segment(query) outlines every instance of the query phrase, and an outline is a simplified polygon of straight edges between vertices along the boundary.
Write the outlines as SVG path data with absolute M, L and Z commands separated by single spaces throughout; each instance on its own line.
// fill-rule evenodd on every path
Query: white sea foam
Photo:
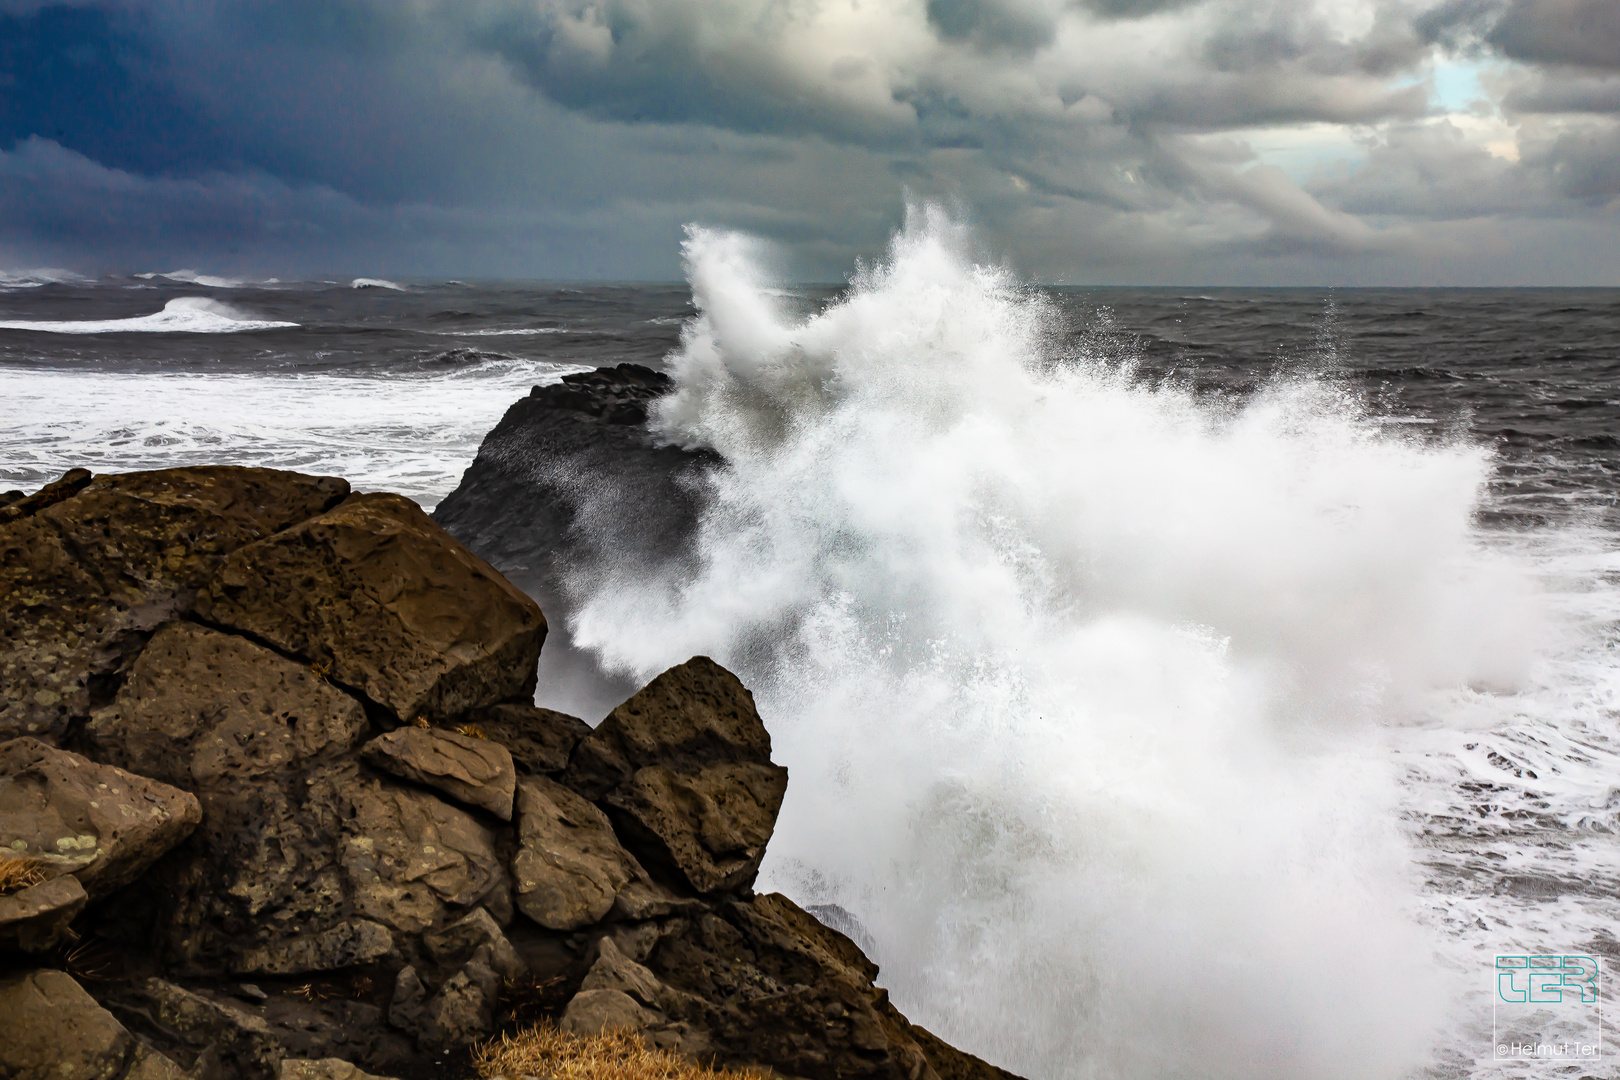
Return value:
M 178 283 L 195 284 L 204 287 L 226 289 L 239 288 L 249 283 L 244 280 L 213 275 L 201 274 L 193 270 L 184 269 L 165 273 L 150 272 L 133 275 L 143 280 L 164 279 Z
M 655 421 L 669 438 L 722 453 L 699 532 L 699 570 L 649 582 L 642 567 L 598 566 L 575 577 L 574 637 L 613 669 L 646 677 L 697 652 L 716 656 L 752 686 L 792 781 L 761 884 L 850 909 L 869 931 L 896 1002 L 933 1030 L 1031 1077 L 1404 1077 L 1478 1035 L 1477 939 L 1459 936 L 1449 899 L 1424 890 L 1422 804 L 1456 780 L 1414 781 L 1415 760 L 1432 767 L 1553 684 L 1570 687 L 1549 665 L 1578 641 L 1534 559 L 1489 545 L 1472 524 L 1492 465 L 1487 451 L 1379 423 L 1352 393 L 1308 373 L 1273 385 L 1241 407 L 1209 405 L 1174 385 L 1146 385 L 1116 356 L 1056 357 L 1050 309 L 1002 271 L 970 264 L 959 228 L 932 211 L 915 213 L 886 262 L 862 273 L 847 297 L 807 320 L 784 315 L 742 238 L 694 230 L 685 249 L 697 309 L 673 368 L 678 385 Z
M 78 465 L 100 472 L 211 464 L 241 464 L 344 476 L 359 490 L 395 490 L 431 508 L 456 486 L 482 440 L 507 409 L 535 383 L 550 382 L 579 367 L 502 357 L 464 366 L 376 376 L 320 373 L 182 374 L 0 368 L 0 445 L 8 449 L 0 464 L 0 487 L 34 487 Z
M 222 302 L 202 297 L 183 297 L 169 301 L 161 312 L 150 315 L 122 319 L 65 321 L 30 320 L 0 321 L 0 329 L 21 330 L 66 334 L 94 334 L 136 332 L 165 333 L 234 333 L 296 327 L 298 323 L 260 319 Z
M 376 288 L 399 291 L 406 291 L 405 286 L 395 282 L 384 279 L 368 278 L 356 278 L 351 281 L 351 287 L 357 289 Z

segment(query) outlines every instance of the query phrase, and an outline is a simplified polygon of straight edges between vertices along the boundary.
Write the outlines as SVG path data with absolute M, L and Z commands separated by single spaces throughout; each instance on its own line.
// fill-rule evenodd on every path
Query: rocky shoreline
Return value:
M 751 890 L 788 783 L 748 689 L 716 663 L 698 656 L 640 687 L 596 725 L 532 705 L 547 623 L 536 603 L 407 500 L 383 493 L 352 494 L 342 479 L 221 466 L 97 477 L 78 469 L 37 493 L 0 495 L 0 1017 L 0 1077 L 135 1080 L 472 1076 L 466 1048 L 496 1032 L 546 1019 L 573 1033 L 621 1026 L 691 1058 L 800 1078 L 1007 1078 L 908 1022 L 874 983 L 878 970 L 851 941 L 784 897 Z M 665 484 L 692 459 L 645 441 L 646 378 L 611 371 L 591 383 L 536 394 L 546 416 L 580 413 L 574 456 L 617 455 L 619 473 Z M 478 485 L 464 482 L 461 509 L 448 499 L 439 520 L 467 534 Z M 551 549 L 505 555 L 550 573 Z M 553 528 L 566 531 L 581 512 L 573 502 Z M 648 537 L 648 557 L 674 557 Z M 619 412 L 593 405 L 617 395 Z

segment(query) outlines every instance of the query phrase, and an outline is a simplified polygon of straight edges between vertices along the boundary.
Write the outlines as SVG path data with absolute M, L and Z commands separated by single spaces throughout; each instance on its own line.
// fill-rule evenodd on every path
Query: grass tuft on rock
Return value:
M 6 895 L 41 883 L 46 880 L 45 861 L 34 857 L 22 856 L 0 855 L 0 895 Z
M 482 1078 L 506 1077 L 510 1080 L 530 1075 L 554 1080 L 763 1080 L 764 1074 L 696 1065 L 676 1052 L 647 1047 L 634 1031 L 609 1030 L 597 1035 L 575 1035 L 563 1032 L 547 1022 L 489 1039 L 475 1049 L 474 1064 Z

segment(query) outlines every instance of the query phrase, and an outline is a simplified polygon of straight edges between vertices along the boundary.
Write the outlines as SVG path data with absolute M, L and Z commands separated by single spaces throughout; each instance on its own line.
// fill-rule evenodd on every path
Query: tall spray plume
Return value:
M 720 452 L 727 464 L 708 477 L 694 565 L 659 578 L 609 561 L 576 572 L 572 635 L 610 670 L 644 678 L 700 652 L 716 657 L 752 686 L 792 782 L 761 882 L 807 903 L 838 904 L 859 919 L 899 1007 L 938 1034 L 1030 1077 L 1397 1077 L 1422 1064 L 1456 993 L 1419 918 L 1410 841 L 1397 823 L 1398 782 L 1380 736 L 1446 688 L 1512 686 L 1534 650 L 1537 605 L 1524 575 L 1485 548 L 1471 525 L 1490 470 L 1489 454 L 1465 444 L 1398 438 L 1333 378 L 1302 372 L 1234 405 L 1141 377 L 1126 357 L 1073 344 L 1052 304 L 1002 269 L 974 264 L 965 230 L 937 209 L 917 208 L 883 261 L 862 270 L 842 297 L 808 318 L 791 315 L 758 270 L 753 240 L 694 228 L 684 249 L 697 311 L 670 366 L 678 383 L 653 420 L 663 438 Z

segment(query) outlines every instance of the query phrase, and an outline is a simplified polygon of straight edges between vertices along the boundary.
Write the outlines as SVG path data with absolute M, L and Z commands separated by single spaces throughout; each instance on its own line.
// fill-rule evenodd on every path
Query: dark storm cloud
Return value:
M 185 262 L 223 270 L 326 266 L 359 272 L 664 277 L 674 274 L 680 223 L 690 220 L 753 230 L 782 241 L 798 274 L 834 277 L 882 242 L 908 195 L 967 206 L 992 244 L 1043 276 L 1175 280 L 1176 268 L 1254 278 L 1314 265 L 1324 277 L 1454 250 L 1459 273 L 1471 273 L 1468 221 L 1524 219 L 1612 222 L 1615 179 L 1614 3 L 1526 0 L 1046 0 L 827 0 L 810 6 L 769 0 L 223 0 L 0 1 L 0 259 L 139 268 Z M 1425 77 L 1433 60 L 1468 56 L 1508 58 L 1498 79 L 1507 135 L 1439 123 Z M 1352 164 L 1278 155 L 1293 131 L 1343 147 Z
M 1490 30 L 1488 41 L 1509 58 L 1540 64 L 1564 64 L 1609 69 L 1620 69 L 1620 4 L 1612 0 L 1513 0 Z

